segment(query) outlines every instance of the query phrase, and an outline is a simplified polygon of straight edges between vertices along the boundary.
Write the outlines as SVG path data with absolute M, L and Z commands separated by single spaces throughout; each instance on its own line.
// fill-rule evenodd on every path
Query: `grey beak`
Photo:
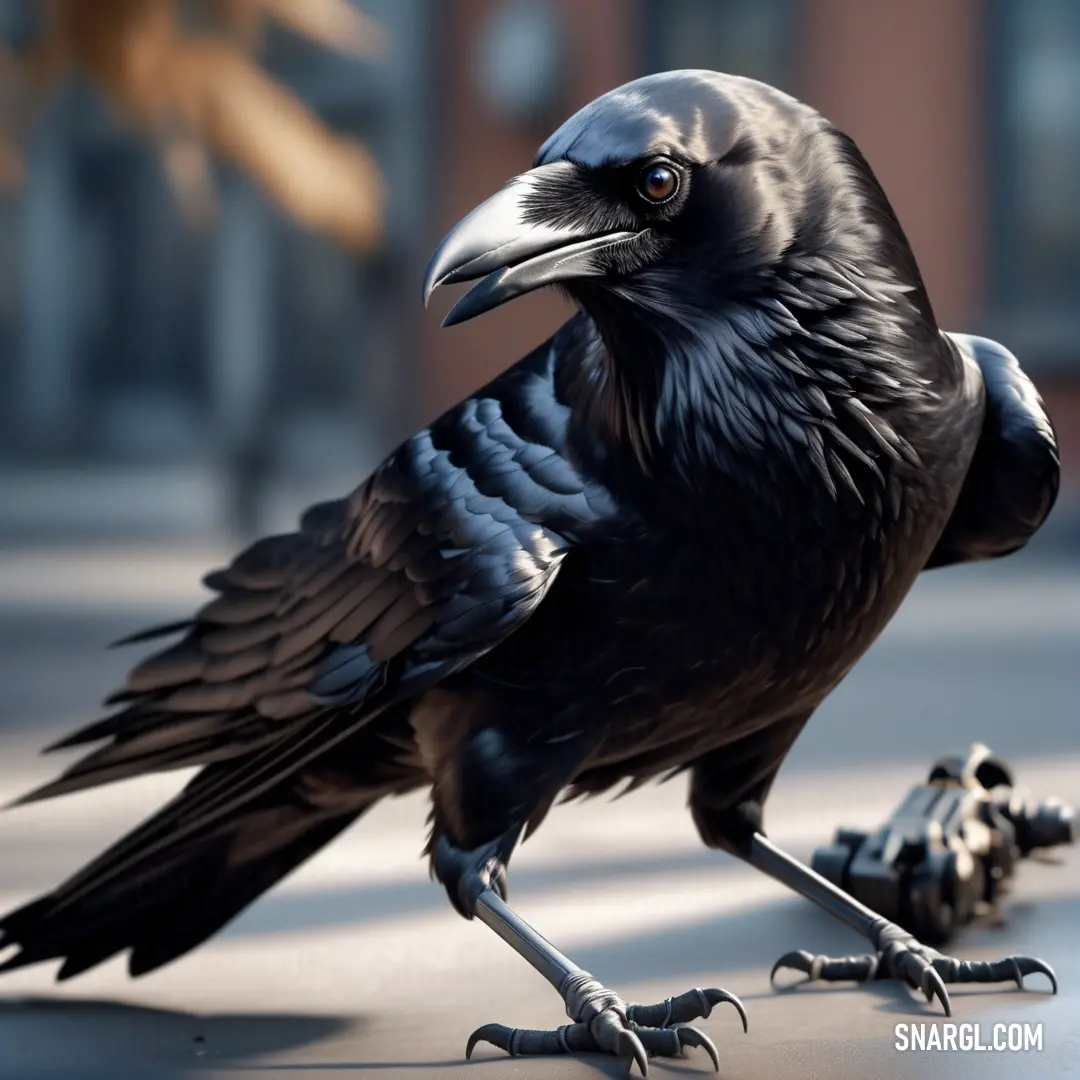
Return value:
M 445 237 L 429 264 L 423 290 L 425 307 L 437 287 L 483 278 L 481 282 L 462 297 L 444 319 L 443 326 L 459 324 L 523 294 L 551 283 L 605 273 L 604 265 L 594 257 L 600 250 L 633 238 L 635 232 L 592 233 L 576 226 L 555 226 L 529 220 L 530 203 L 535 204 L 539 184 L 575 168 L 570 162 L 557 162 L 534 169 L 513 179 L 505 188 L 476 208 Z

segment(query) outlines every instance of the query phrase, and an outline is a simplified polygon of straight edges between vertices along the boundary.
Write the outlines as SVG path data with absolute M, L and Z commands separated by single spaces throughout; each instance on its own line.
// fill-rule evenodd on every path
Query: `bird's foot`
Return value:
M 1049 978 L 1053 994 L 1058 991 L 1055 973 L 1044 961 L 1028 956 L 1013 956 L 997 961 L 965 961 L 944 955 L 921 943 L 903 929 L 883 919 L 872 932 L 871 941 L 878 951 L 869 954 L 839 958 L 831 958 L 802 951 L 790 952 L 781 957 L 773 967 L 770 979 L 782 968 L 797 970 L 809 976 L 807 981 L 868 981 L 876 979 L 896 978 L 923 992 L 930 1003 L 936 997 L 941 1003 L 947 1016 L 952 1014 L 946 983 L 996 983 L 1013 981 L 1022 990 L 1025 976 L 1040 972 Z
M 729 1001 L 738 1011 L 746 1032 L 748 1019 L 741 1003 L 734 995 L 720 989 L 695 989 L 655 1005 L 628 1005 L 617 995 L 604 987 L 588 973 L 580 970 L 568 975 L 559 989 L 572 1023 L 553 1030 L 533 1030 L 510 1028 L 501 1024 L 485 1024 L 470 1036 L 466 1051 L 467 1059 L 478 1042 L 487 1041 L 514 1056 L 596 1052 L 610 1053 L 627 1062 L 629 1069 L 636 1063 L 643 1076 L 648 1076 L 648 1056 L 679 1057 L 687 1047 L 703 1048 L 719 1072 L 719 1057 L 714 1043 L 689 1021 L 707 1018 L 716 1004 Z

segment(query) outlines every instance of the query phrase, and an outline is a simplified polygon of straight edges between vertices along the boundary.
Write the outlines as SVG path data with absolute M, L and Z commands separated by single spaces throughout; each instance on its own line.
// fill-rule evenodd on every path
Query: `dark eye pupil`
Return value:
M 666 166 L 654 166 L 645 173 L 641 187 L 643 194 L 649 199 L 655 201 L 661 201 L 670 197 L 675 192 L 677 181 L 674 172 Z

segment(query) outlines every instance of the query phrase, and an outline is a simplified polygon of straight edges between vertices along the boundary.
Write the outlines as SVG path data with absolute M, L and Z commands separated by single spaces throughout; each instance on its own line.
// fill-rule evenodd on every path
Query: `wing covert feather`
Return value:
M 405 442 L 347 499 L 319 504 L 304 513 L 297 533 L 261 539 L 203 580 L 216 594 L 188 623 L 161 627 L 161 634 L 184 632 L 182 639 L 136 665 L 123 688 L 108 700 L 121 709 L 55 744 L 52 749 L 113 740 L 74 765 L 56 781 L 26 797 L 30 801 L 138 773 L 223 760 L 281 740 L 283 751 L 293 728 L 306 728 L 328 709 L 347 705 L 351 731 L 394 702 L 468 665 L 517 629 L 542 600 L 577 537 L 611 511 L 608 492 L 582 478 L 560 451 L 565 418 L 551 388 L 550 371 L 535 365 L 512 371 Z M 213 724 L 191 726 L 200 715 L 213 716 Z

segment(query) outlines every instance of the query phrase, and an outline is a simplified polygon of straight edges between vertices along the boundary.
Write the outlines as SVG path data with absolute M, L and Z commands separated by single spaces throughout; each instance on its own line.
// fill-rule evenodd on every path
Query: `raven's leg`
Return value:
M 1058 992 L 1054 971 L 1042 960 L 1026 956 L 1013 956 L 997 961 L 965 961 L 950 957 L 920 943 L 915 937 L 873 911 L 771 843 L 763 834 L 757 832 L 752 839 L 748 861 L 809 899 L 868 938 L 875 951 L 865 955 L 833 959 L 799 950 L 787 953 L 775 963 L 771 976 L 784 967 L 804 972 L 812 980 L 841 981 L 898 978 L 923 991 L 930 1002 L 937 995 L 947 1015 L 952 1015 L 946 983 L 988 983 L 1015 982 L 1022 990 L 1024 976 L 1039 972 L 1049 977 L 1053 993 Z
M 724 990 L 694 990 L 653 1006 L 628 1005 L 560 952 L 507 906 L 506 867 L 523 828 L 536 825 L 588 752 L 595 737 L 586 733 L 584 720 L 560 715 L 553 723 L 534 694 L 528 702 L 486 689 L 488 707 L 477 717 L 479 689 L 466 698 L 447 688 L 427 697 L 413 720 L 420 747 L 433 777 L 433 828 L 430 848 L 434 874 L 442 882 L 455 909 L 466 918 L 478 918 L 508 943 L 554 986 L 564 1001 L 571 1023 L 552 1031 L 519 1030 L 492 1023 L 479 1028 L 469 1039 L 467 1054 L 483 1039 L 515 1055 L 600 1051 L 635 1061 L 646 1075 L 648 1054 L 674 1056 L 691 1046 L 703 1047 L 717 1065 L 717 1050 L 698 1029 L 679 1025 L 707 1016 L 719 1001 L 732 1002 L 746 1020 L 741 1004 Z M 462 713 L 472 712 L 465 730 L 460 726 Z
M 443 834 L 436 842 L 434 856 L 436 875 L 446 884 L 458 910 L 485 923 L 548 980 L 560 994 L 572 1023 L 553 1030 L 517 1029 L 493 1022 L 475 1030 L 467 1042 L 466 1057 L 470 1057 L 477 1042 L 486 1041 L 515 1056 L 587 1052 L 609 1052 L 639 1067 L 643 1076 L 648 1076 L 648 1056 L 680 1057 L 687 1047 L 703 1047 L 719 1072 L 719 1055 L 710 1038 L 687 1022 L 708 1017 L 716 1004 L 729 1001 L 739 1011 L 745 1031 L 748 1024 L 744 1008 L 735 996 L 721 989 L 694 989 L 655 1005 L 629 1005 L 559 951 L 505 903 L 507 857 L 516 839 L 516 832 L 477 851 L 464 852 L 454 848 Z
M 785 966 L 804 972 L 812 979 L 862 981 L 895 977 L 924 992 L 929 1002 L 938 996 L 947 1015 L 952 1015 L 946 983 L 1015 981 L 1022 988 L 1024 975 L 1039 972 L 1047 975 L 1056 994 L 1056 979 L 1050 966 L 1032 957 L 1011 957 L 995 962 L 969 962 L 948 957 L 920 943 L 916 938 L 880 915 L 774 845 L 764 836 L 762 805 L 782 759 L 783 739 L 760 734 L 695 762 L 691 783 L 691 810 L 700 834 L 707 844 L 736 855 L 798 892 L 867 938 L 875 951 L 864 955 L 834 959 L 798 951 L 785 954 L 773 968 L 772 975 Z M 799 730 L 792 724 L 787 729 L 789 745 Z

